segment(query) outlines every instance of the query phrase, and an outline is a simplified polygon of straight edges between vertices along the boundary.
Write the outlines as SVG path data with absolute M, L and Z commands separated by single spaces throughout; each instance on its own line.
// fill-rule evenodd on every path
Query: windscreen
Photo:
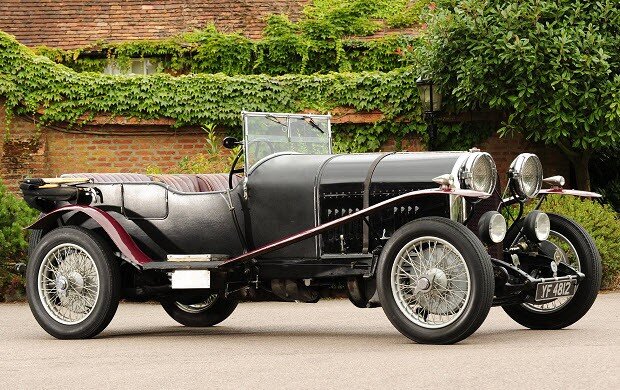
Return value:
M 331 154 L 329 115 L 319 115 L 278 114 L 260 113 L 245 113 L 244 117 L 245 133 L 245 158 L 246 168 L 250 168 L 261 159 L 275 153 L 286 152 L 294 152 L 306 154 Z

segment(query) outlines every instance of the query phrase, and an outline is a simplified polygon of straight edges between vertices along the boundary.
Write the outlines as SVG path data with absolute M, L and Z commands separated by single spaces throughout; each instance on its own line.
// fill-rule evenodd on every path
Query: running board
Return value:
M 224 261 L 158 261 L 153 261 L 142 266 L 143 270 L 167 270 L 171 271 L 178 270 L 212 270 L 217 268 L 226 262 Z
M 172 262 L 204 262 L 226 260 L 230 258 L 230 255 L 220 254 L 171 254 L 167 256 L 167 261 Z
M 217 268 L 230 258 L 230 256 L 222 254 L 172 254 L 167 256 L 167 261 L 156 261 L 147 263 L 143 265 L 143 270 L 167 270 L 171 271 L 178 270 L 211 270 Z

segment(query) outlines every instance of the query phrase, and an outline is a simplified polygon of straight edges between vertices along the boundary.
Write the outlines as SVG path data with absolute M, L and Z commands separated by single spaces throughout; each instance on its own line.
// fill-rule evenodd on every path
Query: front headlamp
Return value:
M 550 234 L 551 229 L 549 216 L 545 213 L 538 210 L 534 210 L 525 217 L 524 222 L 523 228 L 523 232 L 528 239 L 533 242 L 541 242 L 547 240 Z
M 497 179 L 497 172 L 495 162 L 489 153 L 483 152 L 472 152 L 463 165 L 459 174 L 459 178 L 461 181 L 463 189 L 464 188 L 487 193 L 492 193 L 495 188 Z
M 537 196 L 541 188 L 543 177 L 542 165 L 539 159 L 535 154 L 528 153 L 524 153 L 517 156 L 510 165 L 509 173 L 509 177 L 511 180 L 511 185 L 513 189 L 520 198 L 527 199 Z
M 507 230 L 506 220 L 502 214 L 496 211 L 488 211 L 481 216 L 478 225 L 478 234 L 481 241 L 488 245 L 496 244 L 504 240 Z

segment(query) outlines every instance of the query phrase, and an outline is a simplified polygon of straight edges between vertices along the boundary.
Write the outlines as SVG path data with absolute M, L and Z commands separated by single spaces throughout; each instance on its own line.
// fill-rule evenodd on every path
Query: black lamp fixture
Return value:
M 429 79 L 420 77 L 416 81 L 424 114 L 424 118 L 429 124 L 429 142 L 428 149 L 433 150 L 434 149 L 437 136 L 437 128 L 436 119 L 438 114 L 441 110 L 442 99 L 442 95 L 436 87 L 432 79 Z

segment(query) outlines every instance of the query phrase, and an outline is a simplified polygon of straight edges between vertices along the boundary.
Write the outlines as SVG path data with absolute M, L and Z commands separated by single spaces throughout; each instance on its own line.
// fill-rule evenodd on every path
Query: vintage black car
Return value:
M 229 317 L 240 300 L 267 300 L 313 302 L 341 291 L 359 308 L 382 307 L 391 322 L 402 334 L 420 343 L 455 343 L 471 335 L 483 322 L 492 306 L 501 306 L 516 322 L 533 329 L 559 329 L 573 324 L 587 312 L 597 296 L 601 277 L 601 260 L 591 237 L 579 225 L 564 217 L 535 210 L 524 214 L 524 203 L 537 198 L 538 206 L 547 196 L 568 195 L 598 197 L 595 193 L 564 190 L 562 176 L 543 179 L 542 164 L 534 154 L 520 154 L 507 172 L 498 173 L 492 156 L 482 151 L 398 153 L 332 154 L 330 116 L 320 115 L 243 112 L 243 142 L 227 137 L 224 146 L 240 150 L 229 174 L 160 175 L 93 173 L 73 173 L 50 179 L 29 178 L 20 183 L 24 197 L 30 205 L 42 211 L 42 217 L 31 226 L 30 257 L 26 270 L 28 299 L 35 318 L 50 335 L 64 339 L 93 337 L 102 331 L 113 318 L 120 300 L 158 300 L 173 319 L 186 326 L 214 326 Z M 497 187 L 499 175 L 507 175 L 508 185 L 502 194 Z M 243 168 L 234 168 L 243 157 Z M 510 227 L 504 216 L 511 215 Z

